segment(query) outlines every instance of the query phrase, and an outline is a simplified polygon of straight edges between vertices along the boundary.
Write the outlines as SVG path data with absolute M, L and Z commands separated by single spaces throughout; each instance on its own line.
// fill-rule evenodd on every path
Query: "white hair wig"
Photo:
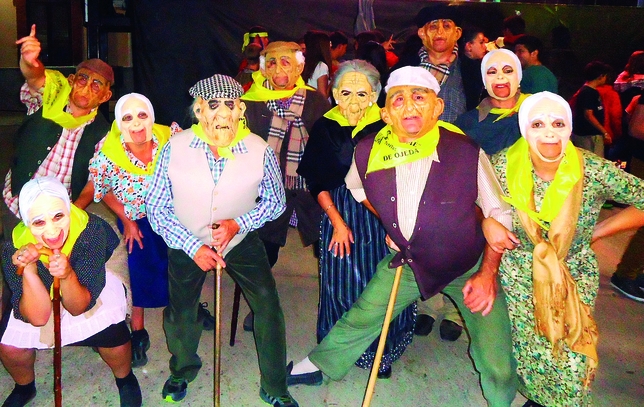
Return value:
M 301 50 L 297 50 L 296 52 L 295 50 L 295 57 L 297 62 L 302 65 L 305 64 L 305 57 L 302 51 Z M 259 59 L 260 69 L 261 71 L 265 70 L 265 55 L 260 55 Z
M 58 179 L 54 177 L 47 176 L 33 179 L 27 182 L 22 188 L 19 195 L 19 213 L 25 225 L 29 226 L 31 222 L 28 214 L 33 204 L 40 195 L 45 194 L 49 196 L 61 199 L 64 203 L 68 211 L 71 211 L 71 204 L 68 191 Z
M 150 101 L 147 97 L 141 94 L 137 93 L 130 93 L 122 96 L 116 103 L 114 112 L 115 114 L 115 119 L 117 123 L 119 130 L 121 130 L 121 124 L 123 104 L 131 98 L 135 98 L 140 100 L 145 103 L 149 111 L 152 122 L 155 122 L 155 117 L 154 110 Z

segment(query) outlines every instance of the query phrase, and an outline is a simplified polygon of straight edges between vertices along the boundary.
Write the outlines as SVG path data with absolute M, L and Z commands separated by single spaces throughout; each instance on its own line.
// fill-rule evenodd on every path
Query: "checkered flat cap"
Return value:
M 216 74 L 211 77 L 201 80 L 189 89 L 189 94 L 194 98 L 200 97 L 205 100 L 209 100 L 219 98 L 237 99 L 241 97 L 244 92 L 240 83 L 230 76 Z

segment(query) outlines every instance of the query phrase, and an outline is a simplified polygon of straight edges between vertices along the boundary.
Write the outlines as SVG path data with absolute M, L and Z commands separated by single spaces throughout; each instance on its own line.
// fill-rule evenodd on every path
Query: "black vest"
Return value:
M 11 183 L 11 191 L 14 196 L 18 195 L 25 183 L 32 179 L 41 164 L 59 140 L 63 130 L 62 126 L 42 117 L 42 108 L 33 114 L 28 116 L 23 122 L 17 133 L 15 154 L 11 167 L 12 174 Z M 88 164 L 94 153 L 96 144 L 104 137 L 110 129 L 110 125 L 100 112 L 93 122 L 86 126 L 81 134 L 81 138 L 74 154 L 71 181 L 71 201 L 76 200 L 84 187 L 87 183 L 89 175 Z

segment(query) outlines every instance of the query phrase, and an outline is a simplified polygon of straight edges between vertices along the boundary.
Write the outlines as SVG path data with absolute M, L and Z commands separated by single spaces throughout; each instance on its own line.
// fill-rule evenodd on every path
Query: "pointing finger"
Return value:
M 32 24 L 29 36 L 31 37 L 35 37 L 36 35 L 36 24 Z

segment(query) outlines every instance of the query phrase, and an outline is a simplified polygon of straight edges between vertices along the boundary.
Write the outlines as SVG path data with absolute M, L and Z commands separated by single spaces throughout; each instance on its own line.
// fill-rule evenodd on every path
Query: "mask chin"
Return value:
M 555 158 L 547 158 L 541 154 L 539 150 L 537 145 L 535 144 L 533 148 L 532 144 L 530 147 L 535 153 L 539 158 L 541 160 L 544 162 L 549 163 L 554 163 L 560 161 L 565 155 L 566 148 L 569 141 L 565 141 L 567 142 L 562 142 L 562 148 L 560 154 Z

